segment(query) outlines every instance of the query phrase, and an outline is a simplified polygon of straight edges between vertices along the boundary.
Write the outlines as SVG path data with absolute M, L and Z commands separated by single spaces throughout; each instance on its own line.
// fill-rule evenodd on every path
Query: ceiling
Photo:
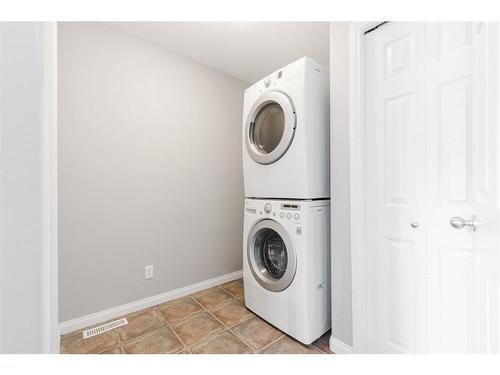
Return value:
M 325 22 L 113 22 L 106 25 L 126 33 L 150 42 L 183 56 L 247 82 L 253 83 L 263 78 L 268 74 L 304 56 L 308 56 L 328 68 L 329 54 L 329 24 Z

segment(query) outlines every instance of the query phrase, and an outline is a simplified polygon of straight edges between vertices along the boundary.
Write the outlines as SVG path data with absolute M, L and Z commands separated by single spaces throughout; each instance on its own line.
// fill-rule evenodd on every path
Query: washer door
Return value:
M 257 162 L 261 164 L 270 164 L 281 158 L 287 151 L 293 139 L 296 126 L 296 118 L 294 109 L 290 100 L 284 93 L 276 91 L 269 91 L 260 96 L 250 111 L 247 121 L 245 130 L 246 134 L 245 138 L 247 149 L 251 157 Z
M 284 290 L 292 283 L 296 270 L 296 254 L 291 241 L 285 229 L 278 223 L 269 219 L 265 219 L 258 222 L 249 233 L 247 251 L 248 260 L 252 273 L 261 286 L 270 291 L 277 292 Z

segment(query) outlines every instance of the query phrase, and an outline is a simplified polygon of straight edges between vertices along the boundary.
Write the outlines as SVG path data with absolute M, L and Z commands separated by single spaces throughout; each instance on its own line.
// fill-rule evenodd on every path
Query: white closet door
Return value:
M 366 227 L 366 286 L 367 342 L 369 352 L 498 352 L 500 348 L 500 272 L 499 210 L 500 206 L 498 147 L 500 138 L 498 130 L 499 85 L 498 34 L 497 24 L 475 23 L 391 23 L 378 29 L 366 37 Z
M 499 327 L 498 323 L 499 289 L 498 276 L 500 272 L 498 238 L 498 152 L 496 108 L 499 104 L 495 99 L 497 86 L 495 57 L 489 53 L 496 49 L 489 45 L 495 38 L 494 26 L 482 23 L 442 23 L 429 25 L 427 32 L 428 55 L 427 62 L 427 88 L 428 162 L 429 183 L 428 206 L 429 301 L 428 305 L 429 323 L 428 327 L 429 349 L 434 352 L 483 352 L 487 350 L 498 350 Z M 462 220 L 474 221 L 475 228 L 469 225 L 462 226 Z M 492 335 L 492 329 L 496 330 L 496 335 Z
M 423 23 L 389 23 L 366 36 L 366 156 L 366 245 L 366 302 L 368 351 L 373 352 L 397 353 L 425 351 L 425 174 L 425 118 L 422 110 L 425 91 L 423 76 L 424 72 L 424 38 Z

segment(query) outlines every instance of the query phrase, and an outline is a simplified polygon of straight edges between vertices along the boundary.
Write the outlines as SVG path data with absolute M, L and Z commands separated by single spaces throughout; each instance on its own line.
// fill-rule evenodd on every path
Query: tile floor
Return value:
M 328 342 L 329 332 L 307 347 L 293 339 L 255 315 L 244 306 L 243 283 L 241 278 L 234 281 L 159 305 L 127 315 L 129 324 L 84 340 L 82 336 L 82 330 L 61 336 L 61 353 L 68 354 L 100 353 L 105 354 L 158 354 L 162 353 L 193 354 L 248 354 L 253 353 L 278 354 L 309 354 L 330 353 Z

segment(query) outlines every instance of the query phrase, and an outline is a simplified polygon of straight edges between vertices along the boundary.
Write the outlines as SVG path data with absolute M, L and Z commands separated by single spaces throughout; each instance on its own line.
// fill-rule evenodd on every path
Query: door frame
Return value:
M 350 169 L 351 233 L 351 263 L 352 299 L 353 353 L 366 353 L 368 348 L 366 332 L 367 327 L 365 275 L 365 216 L 366 204 L 365 200 L 366 150 L 365 127 L 365 105 L 364 101 L 365 81 L 364 66 L 365 62 L 364 49 L 364 33 L 382 23 L 383 22 L 354 22 L 349 24 L 349 75 L 348 79 L 349 95 L 349 161 Z
M 42 304 L 41 308 L 42 320 L 42 341 L 40 347 L 42 353 L 59 354 L 60 336 L 58 309 L 58 222 L 57 161 L 57 22 L 40 22 L 38 26 L 40 57 L 40 78 L 42 83 L 41 102 L 41 132 L 42 136 L 41 143 L 41 174 L 42 226 L 42 266 L 41 274 Z

